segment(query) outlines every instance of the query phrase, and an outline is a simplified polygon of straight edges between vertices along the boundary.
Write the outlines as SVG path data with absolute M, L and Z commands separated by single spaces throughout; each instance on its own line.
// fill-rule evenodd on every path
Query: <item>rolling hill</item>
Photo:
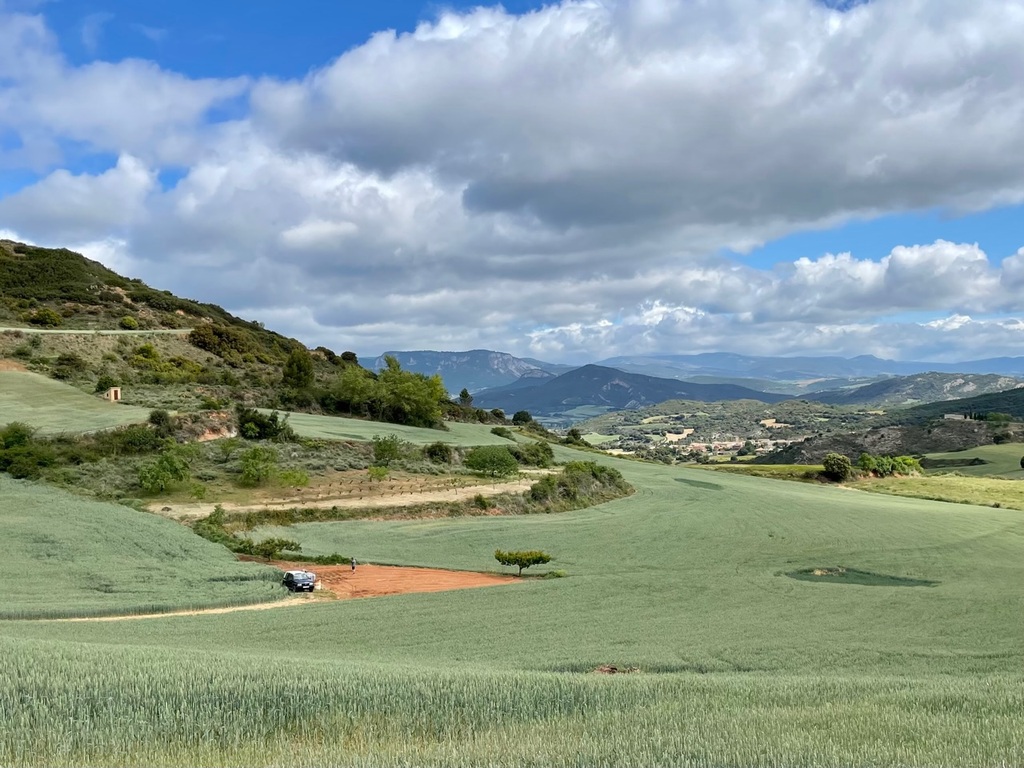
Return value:
M 603 366 L 587 365 L 530 387 L 492 389 L 477 393 L 475 402 L 481 408 L 502 408 L 507 414 L 524 409 L 535 415 L 558 415 L 580 406 L 602 406 L 618 410 L 629 409 L 675 399 L 707 402 L 746 399 L 772 403 L 788 399 L 786 395 L 762 392 L 734 385 L 698 384 L 627 373 Z
M 373 369 L 378 370 L 385 367 L 385 356 L 394 356 L 405 370 L 426 375 L 440 375 L 450 393 L 456 395 L 464 388 L 473 393 L 486 389 L 515 383 L 525 376 L 529 382 L 531 377 L 551 378 L 573 367 L 518 358 L 510 354 L 488 350 L 473 350 L 462 352 L 423 351 L 388 351 L 375 359 Z
M 1024 380 L 1017 378 L 992 374 L 958 374 L 929 372 L 915 375 L 895 377 L 865 385 L 837 390 L 816 392 L 805 395 L 806 399 L 834 405 L 870 405 L 876 407 L 906 407 L 924 403 L 934 403 L 1003 392 L 1024 386 Z

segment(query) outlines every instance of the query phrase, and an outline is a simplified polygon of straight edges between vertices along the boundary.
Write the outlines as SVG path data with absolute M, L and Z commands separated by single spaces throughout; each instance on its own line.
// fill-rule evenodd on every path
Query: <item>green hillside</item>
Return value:
M 111 403 L 99 397 L 89 395 L 73 387 L 38 374 L 23 372 L 0 371 L 0 426 L 16 421 L 26 423 L 36 428 L 42 434 L 58 434 L 64 432 L 86 432 L 146 421 L 148 414 L 147 410 L 126 405 Z
M 1024 763 L 1024 518 L 1016 511 L 939 503 L 607 459 L 639 490 L 632 497 L 579 512 L 519 517 L 312 524 L 284 529 L 312 552 L 342 547 L 362 560 L 494 570 L 494 548 L 541 548 L 567 576 L 485 589 L 338 602 L 303 609 L 80 625 L 0 622 L 0 680 L 23 680 L 16 689 L 0 684 L 0 711 L 19 711 L 18 726 L 0 735 L 0 761 L 5 764 L 234 765 L 533 765 L 872 766 L 1015 765 Z M 932 586 L 874 586 L 807 580 L 809 572 L 839 568 L 869 572 L 880 585 L 925 582 Z M 89 710 L 88 738 L 63 725 Z M 592 670 L 611 666 L 633 674 L 597 675 Z
M 5 546 L 0 572 L 3 582 L 0 618 L 62 617 L 138 613 L 262 602 L 283 598 L 276 570 L 237 561 L 223 548 L 199 538 L 178 524 L 121 506 L 87 500 L 46 486 L 13 480 L 0 473 L 0 526 L 3 530 Z

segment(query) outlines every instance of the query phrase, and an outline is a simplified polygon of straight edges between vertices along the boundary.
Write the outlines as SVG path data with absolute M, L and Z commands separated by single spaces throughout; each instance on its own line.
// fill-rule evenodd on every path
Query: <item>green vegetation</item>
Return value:
M 0 762 L 5 764 L 236 765 L 366 764 L 371 765 L 537 765 L 594 764 L 815 766 L 1014 765 L 1024 761 L 1022 617 L 1016 607 L 1024 597 L 1023 519 L 1019 512 L 853 493 L 844 489 L 607 460 L 641 491 L 632 497 L 562 515 L 302 524 L 286 529 L 307 553 L 358 552 L 361 560 L 486 570 L 495 546 L 556 552 L 573 577 L 458 592 L 334 602 L 305 608 L 135 622 L 0 625 L 0 681 L 0 710 L 17 713 L 0 738 Z M 784 574 L 835 563 L 867 573 L 939 582 L 929 589 L 809 583 Z M 614 676 L 589 674 L 605 664 L 640 672 Z M 83 711 L 91 712 L 87 729 L 76 724 Z
M 850 478 L 853 472 L 851 461 L 847 456 L 837 453 L 830 453 L 825 456 L 823 463 L 823 475 L 830 480 L 837 482 L 843 482 Z
M 500 549 L 495 551 L 494 556 L 497 561 L 502 565 L 508 567 L 518 567 L 518 574 L 521 578 L 524 569 L 550 562 L 552 558 L 549 554 L 536 550 L 501 551 Z
M 1021 455 L 1024 451 L 1024 445 L 1017 443 L 1006 443 L 998 445 L 985 445 L 962 451 L 939 453 L 929 453 L 922 458 L 920 463 L 929 474 L 952 472 L 969 476 L 980 476 L 1003 477 L 1013 479 L 1024 479 L 1024 471 L 1020 465 Z
M 463 461 L 467 468 L 479 473 L 496 477 L 513 475 L 518 471 L 519 465 L 515 458 L 505 446 L 480 446 L 470 450 Z
M 0 523 L 4 531 L 4 585 L 0 618 L 41 618 L 160 612 L 180 609 L 245 604 L 277 599 L 282 596 L 275 570 L 236 561 L 221 547 L 204 541 L 175 523 L 120 506 L 85 500 L 57 490 L 0 476 Z

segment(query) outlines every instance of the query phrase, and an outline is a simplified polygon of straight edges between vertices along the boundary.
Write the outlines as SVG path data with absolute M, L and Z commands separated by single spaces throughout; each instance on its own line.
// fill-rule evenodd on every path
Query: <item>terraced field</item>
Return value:
M 1024 764 L 1024 519 L 1018 511 L 864 494 L 843 489 L 609 459 L 638 490 L 631 497 L 580 512 L 516 517 L 312 524 L 259 532 L 299 539 L 307 552 L 342 551 L 363 561 L 498 571 L 493 549 L 539 548 L 555 556 L 546 570 L 564 570 L 566 576 L 483 589 L 332 602 L 289 610 L 87 624 L 0 621 L 0 714 L 9 725 L 0 732 L 0 765 L 653 766 L 1004 766 Z M 1 591 L 5 600 L 15 590 L 6 571 Z M 858 573 L 858 579 L 836 579 L 840 568 Z M 166 564 L 192 558 L 167 551 Z M 74 562 L 74 550 L 63 550 L 59 560 Z
M 41 434 L 54 434 L 64 432 L 87 432 L 146 421 L 149 413 L 146 409 L 111 403 L 53 379 L 30 372 L 0 370 L 0 426 L 15 421 L 25 422 L 37 428 Z

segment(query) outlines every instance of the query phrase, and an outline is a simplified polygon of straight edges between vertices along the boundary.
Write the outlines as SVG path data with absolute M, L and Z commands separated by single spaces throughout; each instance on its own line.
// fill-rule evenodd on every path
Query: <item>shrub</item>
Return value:
M 104 373 L 98 378 L 94 391 L 97 393 L 101 393 L 105 392 L 111 388 L 119 386 L 119 381 L 108 373 Z
M 60 314 L 53 310 L 48 308 L 41 308 L 30 314 L 27 321 L 31 324 L 43 327 L 56 327 L 62 325 L 63 319 Z
M 451 446 L 443 442 L 438 441 L 424 447 L 423 452 L 425 457 L 433 463 L 442 464 L 451 464 L 453 460 L 453 450 Z
M 471 450 L 466 456 L 464 463 L 466 467 L 475 471 L 493 476 L 506 476 L 514 474 L 518 471 L 518 463 L 513 455 L 505 446 L 481 446 Z
M 252 545 L 252 552 L 254 555 L 268 559 L 278 559 L 285 550 L 293 552 L 301 552 L 301 544 L 293 540 L 273 537 Z
M 847 456 L 837 453 L 828 453 L 823 462 L 823 473 L 825 477 L 836 482 L 843 482 L 851 476 L 853 470 L 850 460 Z
M 72 353 L 62 353 L 57 357 L 52 368 L 52 374 L 54 378 L 64 380 L 69 379 L 88 370 L 88 365 L 86 361 L 76 354 Z
M 372 441 L 374 460 L 375 464 L 386 467 L 392 462 L 402 458 L 405 448 L 405 443 L 396 434 L 390 434 L 385 436 L 375 435 L 372 437 Z
M 541 467 L 550 467 L 554 462 L 554 453 L 550 444 L 546 442 L 536 441 L 525 445 L 519 445 L 509 446 L 508 449 L 520 464 Z
M 239 433 L 245 439 L 258 440 L 293 441 L 297 439 L 295 433 L 287 422 L 287 416 L 282 417 L 275 411 L 268 415 L 262 413 L 254 409 L 238 406 L 236 413 Z
M 512 431 L 506 427 L 502 426 L 496 426 L 491 429 L 490 432 L 495 435 L 500 437 L 514 441 L 515 439 L 514 435 Z
M 270 480 L 276 470 L 278 457 L 276 451 L 270 447 L 256 446 L 246 451 L 241 458 L 241 484 L 251 487 L 261 485 Z
M 136 330 L 140 327 L 138 322 L 133 316 L 125 316 L 120 319 L 118 324 L 121 329 L 128 330 Z

